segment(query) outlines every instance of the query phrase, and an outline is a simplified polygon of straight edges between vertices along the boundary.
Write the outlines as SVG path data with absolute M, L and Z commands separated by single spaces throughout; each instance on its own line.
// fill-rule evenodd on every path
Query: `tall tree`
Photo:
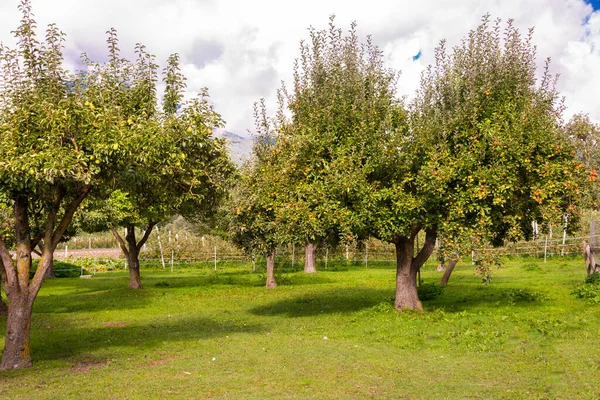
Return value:
M 51 262 L 54 251 L 70 224 L 76 211 L 91 191 L 103 187 L 130 164 L 144 161 L 143 145 L 153 131 L 153 125 L 137 118 L 121 107 L 132 93 L 152 83 L 132 80 L 126 63 L 119 57 L 115 33 L 109 32 L 109 62 L 105 64 L 94 63 L 84 57 L 87 68 L 85 72 L 71 73 L 62 68 L 64 35 L 56 26 L 50 25 L 43 40 L 38 39 L 29 0 L 22 0 L 19 8 L 22 13 L 21 23 L 14 33 L 17 40 L 17 48 L 0 47 L 0 193 L 3 206 L 11 211 L 3 227 L 9 231 L 9 236 L 0 235 L 0 255 L 3 286 L 8 298 L 7 331 L 0 369 L 17 369 L 32 366 L 29 345 L 32 307 Z M 29 280 L 33 249 L 41 247 L 40 262 L 33 278 Z M 15 259 L 10 255 L 8 238 L 14 238 Z
M 375 148 L 372 138 L 391 128 L 393 117 L 401 104 L 395 97 L 397 73 L 384 66 L 382 53 L 372 42 L 370 36 L 361 44 L 354 22 L 347 33 L 336 27 L 332 15 L 328 30 L 318 31 L 310 28 L 310 40 L 300 44 L 300 57 L 295 63 L 293 88 L 289 90 L 284 86 L 280 92 L 279 132 L 278 139 L 288 161 L 281 171 L 287 183 L 282 187 L 286 208 L 280 210 L 279 217 L 296 241 L 306 242 L 306 272 L 314 272 L 316 246 L 323 242 L 335 243 L 356 238 L 364 238 L 366 233 L 362 209 L 367 187 L 365 177 L 372 168 L 370 154 Z
M 420 87 L 410 107 L 408 129 L 399 130 L 393 157 L 379 164 L 380 172 L 373 175 L 375 209 L 373 222 L 374 234 L 395 244 L 397 255 L 396 290 L 395 305 L 397 309 L 422 309 L 415 282 L 416 274 L 432 253 L 437 235 L 442 235 L 447 241 L 459 240 L 462 232 L 469 231 L 498 245 L 505 239 L 514 239 L 531 236 L 531 218 L 541 222 L 560 219 L 565 212 L 576 218 L 574 202 L 580 179 L 571 148 L 560 131 L 562 106 L 547 64 L 540 81 L 536 81 L 535 47 L 532 42 L 532 31 L 524 38 L 509 20 L 502 36 L 500 21 L 491 24 L 487 15 L 481 25 L 470 33 L 448 55 L 444 41 L 435 51 L 435 65 L 429 67 L 422 76 Z M 426 236 L 423 248 L 415 249 L 415 237 L 423 229 Z

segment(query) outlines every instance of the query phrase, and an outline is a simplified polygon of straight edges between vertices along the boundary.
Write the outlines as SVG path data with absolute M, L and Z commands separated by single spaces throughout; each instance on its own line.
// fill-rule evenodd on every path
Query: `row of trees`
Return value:
M 590 121 L 581 116 L 566 127 L 561 122 L 562 105 L 547 68 L 537 83 L 534 49 L 530 35 L 523 38 L 510 22 L 502 34 L 499 22 L 491 23 L 488 18 L 449 54 L 442 43 L 436 51 L 436 62 L 423 75 L 420 88 L 410 104 L 397 97 L 397 72 L 386 67 L 382 52 L 369 40 L 360 44 L 354 23 L 346 35 L 331 19 L 328 31 L 310 30 L 310 41 L 301 44 L 292 87 L 279 90 L 279 111 L 271 118 L 262 102 L 256 106 L 256 140 L 252 160 L 238 172 L 230 162 L 222 140 L 211 137 L 212 128 L 224 123 L 209 103 L 206 89 L 195 99 L 183 102 L 184 80 L 177 55 L 170 56 L 161 77 L 166 89 L 160 100 L 156 89 L 160 74 L 153 56 L 141 45 L 136 45 L 134 62 L 121 57 L 115 30 L 108 31 L 108 61 L 100 64 L 83 55 L 84 71 L 65 71 L 62 66 L 63 34 L 51 24 L 42 40 L 38 38 L 29 0 L 22 0 L 16 49 L 0 47 L 0 206 L 2 217 L 0 244 L 2 283 L 8 298 L 7 332 L 1 370 L 30 367 L 29 336 L 33 303 L 51 266 L 56 245 L 77 230 L 112 230 L 129 263 L 130 288 L 142 288 L 138 254 L 156 224 L 176 214 L 208 226 L 215 215 L 232 240 L 249 251 L 261 252 L 267 258 L 267 287 L 274 287 L 274 252 L 281 243 L 306 243 L 306 272 L 313 272 L 316 247 L 375 237 L 395 244 L 397 253 L 396 309 L 422 309 L 416 290 L 416 274 L 432 253 L 435 241 L 440 238 L 451 260 L 476 241 L 497 244 L 504 240 L 529 236 L 532 218 L 542 226 L 565 219 L 574 224 L 577 218 L 576 201 L 587 181 L 595 180 L 595 172 L 576 157 L 596 152 L 582 145 L 578 154 L 572 144 L 588 143 Z M 32 252 L 39 252 L 40 261 L 32 278 Z M 425 242 L 417 247 L 416 236 L 424 230 Z M 136 227 L 145 233 L 136 238 Z
M 245 167 L 230 210 L 232 239 L 244 248 L 262 251 L 268 257 L 268 288 L 275 285 L 272 272 L 274 251 L 279 244 L 305 242 L 308 273 L 313 271 L 309 262 L 316 246 L 374 237 L 395 244 L 397 259 L 395 307 L 399 309 L 421 309 L 415 278 L 439 239 L 442 257 L 449 262 L 445 283 L 461 253 L 484 244 L 498 245 L 507 240 L 530 239 L 532 220 L 544 229 L 568 221 L 566 230 L 576 225 L 579 214 L 577 206 L 582 197 L 596 199 L 595 173 L 597 129 L 586 116 L 577 116 L 568 124 L 562 123 L 563 102 L 555 88 L 556 78 L 549 73 L 549 60 L 537 79 L 536 53 L 531 31 L 524 37 L 509 20 L 505 27 L 485 16 L 480 25 L 449 52 L 443 41 L 435 51 L 435 63 L 423 73 L 419 89 L 409 103 L 397 98 L 397 72 L 385 67 L 383 53 L 368 40 L 360 44 L 353 24 L 347 34 L 335 26 L 333 16 L 327 31 L 310 30 L 310 40 L 300 45 L 300 56 L 295 65 L 293 87 L 279 89 L 279 111 L 270 118 L 263 103 L 256 105 L 256 143 L 252 162 Z M 417 235 L 424 230 L 425 241 L 417 246 Z

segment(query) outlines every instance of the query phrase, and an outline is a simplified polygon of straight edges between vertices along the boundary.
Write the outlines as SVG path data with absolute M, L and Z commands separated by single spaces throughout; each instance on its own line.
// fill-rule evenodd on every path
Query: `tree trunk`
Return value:
M 414 241 L 414 237 L 398 237 L 395 244 L 396 250 L 397 265 L 396 278 L 396 292 L 394 305 L 397 310 L 401 311 L 405 309 L 422 310 L 422 304 L 418 297 L 416 278 L 418 268 L 414 268 L 413 263 Z
M 11 293 L 9 300 L 10 307 L 8 313 L 5 343 L 0 369 L 1 370 L 17 369 L 28 368 L 32 366 L 32 362 L 30 354 L 30 345 L 29 347 L 31 318 L 33 302 L 29 299 L 27 295 L 20 293 Z
M 421 229 L 420 226 L 414 226 L 410 237 L 406 236 L 396 235 L 393 240 L 396 248 L 397 267 L 396 276 L 396 294 L 394 304 L 395 308 L 399 311 L 405 309 L 422 310 L 422 304 L 418 298 L 417 283 L 417 274 L 422 266 L 432 253 L 434 249 L 437 233 L 434 228 L 429 228 L 425 229 L 426 235 L 424 245 L 419 251 L 416 257 L 413 257 L 415 248 L 415 239 L 418 233 Z
M 441 286 L 446 286 L 448 283 L 450 277 L 456 265 L 458 260 L 451 260 L 441 280 L 440 285 Z
M 54 267 L 54 263 L 53 259 L 52 259 L 47 270 L 44 275 L 44 279 L 53 279 L 55 278 Z
M 136 250 L 131 250 L 128 259 L 128 264 L 130 280 L 128 286 L 128 287 L 134 289 L 142 289 L 143 287 L 141 282 L 140 267 L 138 254 Z
M 316 266 L 316 260 L 317 244 L 308 242 L 307 241 L 305 249 L 305 258 L 304 273 L 317 273 Z
M 123 253 L 127 260 L 130 278 L 128 288 L 139 289 L 143 288 L 141 281 L 140 271 L 139 254 L 143 246 L 149 237 L 156 223 L 150 221 L 146 228 L 143 236 L 139 243 L 137 242 L 135 234 L 135 226 L 129 223 L 126 227 L 126 235 L 125 240 L 120 236 L 116 228 L 112 227 L 111 231 L 119 244 Z
M 275 288 L 277 285 L 274 274 L 274 265 L 275 251 L 271 251 L 271 252 L 267 254 L 266 261 L 266 269 L 267 273 L 266 282 L 266 288 Z

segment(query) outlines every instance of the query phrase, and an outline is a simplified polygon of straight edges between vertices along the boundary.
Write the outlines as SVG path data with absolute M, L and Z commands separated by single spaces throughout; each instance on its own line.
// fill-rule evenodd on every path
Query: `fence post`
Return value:
M 368 243 L 366 243 L 365 246 L 365 267 L 368 268 Z
M 325 263 L 325 269 L 327 269 L 328 263 L 328 247 L 326 247 Z
M 171 262 L 170 260 L 171 268 L 171 273 L 173 273 L 174 269 L 174 252 L 172 249 L 171 254 Z
M 68 256 L 68 245 L 65 245 L 64 256 L 66 259 Z
M 214 249 L 214 270 L 216 273 L 217 269 L 217 248 L 215 244 Z
M 564 254 L 564 250 L 566 241 L 567 232 L 568 220 L 568 215 L 569 214 L 565 215 L 565 223 L 563 231 L 563 238 L 562 243 L 561 256 L 565 255 Z
M 544 263 L 546 263 L 547 255 L 547 248 L 548 240 L 548 236 L 546 236 L 545 244 L 544 249 Z
M 157 233 L 157 237 L 161 259 L 163 269 L 165 268 L 165 264 L 163 250 L 161 242 L 160 237 L 158 226 L 155 227 Z
M 294 269 L 295 261 L 295 243 L 292 243 L 292 269 Z M 254 260 L 253 258 L 253 262 L 254 264 Z

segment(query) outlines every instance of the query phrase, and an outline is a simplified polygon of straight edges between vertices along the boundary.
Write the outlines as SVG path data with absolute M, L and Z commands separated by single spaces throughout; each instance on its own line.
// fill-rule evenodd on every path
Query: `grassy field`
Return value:
M 65 278 L 46 282 L 35 304 L 32 331 L 33 370 L 0 372 L 0 399 L 76 399 L 99 398 L 155 399 L 240 398 L 246 399 L 403 398 L 411 399 L 448 398 L 585 399 L 600 398 L 600 305 L 573 297 L 571 292 L 584 281 L 585 273 L 582 259 L 508 261 L 495 272 L 490 286 L 481 286 L 471 265 L 459 265 L 446 290 L 439 296 L 424 303 L 424 313 L 393 311 L 394 270 L 391 264 L 332 268 L 309 277 L 299 272 L 278 275 L 280 286 L 273 290 L 263 289 L 264 275 L 249 272 L 249 267 L 222 269 L 218 273 L 198 268 L 177 269 L 174 273 L 160 270 L 143 271 L 144 290 L 128 291 L 125 272 L 102 273 L 91 279 Z M 425 282 L 438 282 L 441 275 L 429 264 L 421 276 Z M 5 331 L 5 317 L 0 320 L 0 331 Z

